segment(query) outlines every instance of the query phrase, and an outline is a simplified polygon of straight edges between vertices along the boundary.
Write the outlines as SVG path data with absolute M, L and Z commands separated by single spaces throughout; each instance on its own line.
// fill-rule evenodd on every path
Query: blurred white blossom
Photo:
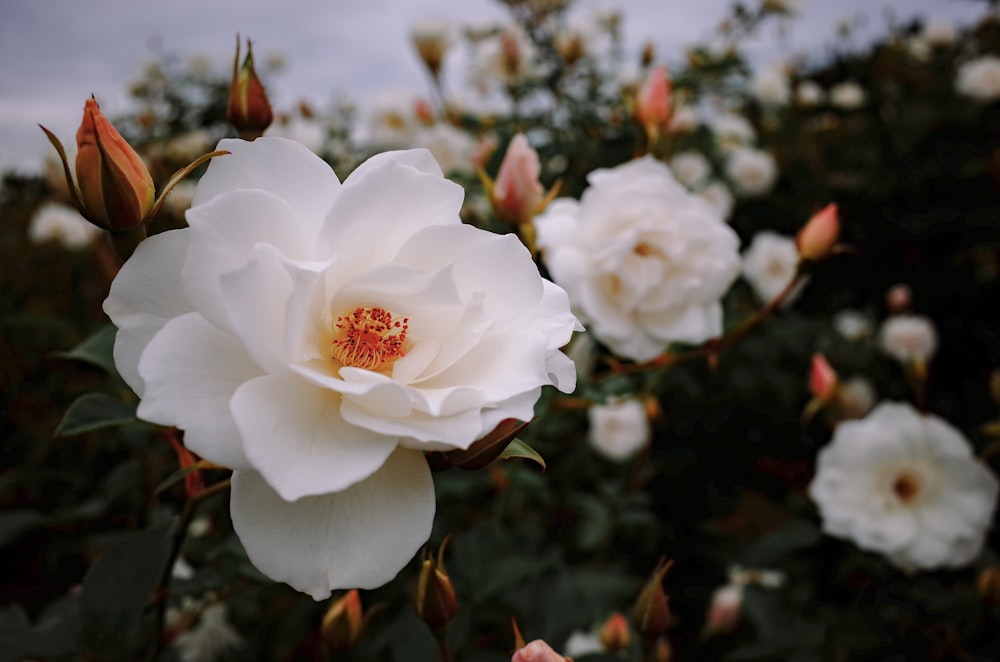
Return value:
M 785 63 L 779 62 L 756 72 L 750 82 L 750 89 L 755 98 L 762 104 L 766 106 L 784 106 L 788 104 L 791 98 L 791 87 Z
M 958 93 L 980 102 L 988 102 L 1000 97 L 1000 57 L 993 55 L 986 55 L 963 63 L 958 69 L 955 86 Z
M 932 358 L 937 349 L 938 339 L 936 329 L 932 321 L 924 316 L 908 314 L 891 316 L 883 322 L 879 332 L 879 345 L 883 352 L 903 363 L 908 363 L 914 361 L 926 361 Z
M 810 80 L 804 80 L 799 83 L 796 88 L 796 100 L 798 104 L 804 107 L 814 107 L 824 102 L 825 94 L 821 86 L 815 82 Z
M 874 329 L 873 323 L 870 317 L 864 313 L 855 309 L 843 309 L 834 315 L 832 321 L 834 327 L 841 336 L 848 340 L 855 341 L 870 337 Z
M 420 127 L 415 133 L 412 146 L 428 149 L 435 158 L 445 174 L 470 175 L 474 173 L 474 162 L 478 148 L 478 141 L 468 133 L 458 128 L 443 122 L 439 122 L 427 127 Z
M 692 151 L 685 151 L 674 155 L 670 160 L 669 165 L 676 179 L 690 189 L 698 188 L 709 176 L 712 170 L 709 162 L 702 154 Z
M 830 88 L 829 93 L 830 103 L 835 107 L 845 110 L 854 110 L 863 106 L 866 101 L 866 93 L 863 87 L 855 81 L 849 80 L 837 84 Z
M 769 302 L 782 292 L 796 274 L 799 256 L 794 239 L 765 230 L 754 235 L 750 245 L 743 255 L 742 272 L 744 279 L 750 284 L 761 303 Z M 797 286 L 795 291 L 786 300 L 786 304 L 791 302 L 799 295 L 801 288 Z
M 593 404 L 588 411 L 590 427 L 589 440 L 592 447 L 606 458 L 616 461 L 624 461 L 630 459 L 647 445 L 651 431 L 644 403 L 637 399 L 631 398 L 602 404 Z
M 45 203 L 36 210 L 29 223 L 28 232 L 29 241 L 34 244 L 41 244 L 49 242 L 57 242 L 67 249 L 74 250 L 86 248 L 101 234 L 102 230 L 87 221 L 76 209 L 57 203 Z
M 726 175 L 734 185 L 737 193 L 746 197 L 760 196 L 769 192 L 775 183 L 778 173 L 777 165 L 773 156 L 765 151 L 749 147 L 739 147 L 732 150 L 726 162 Z
M 734 198 L 729 188 L 724 182 L 717 180 L 713 180 L 697 191 L 697 195 L 707 202 L 716 210 L 724 220 L 728 221 L 732 212 L 735 202 Z

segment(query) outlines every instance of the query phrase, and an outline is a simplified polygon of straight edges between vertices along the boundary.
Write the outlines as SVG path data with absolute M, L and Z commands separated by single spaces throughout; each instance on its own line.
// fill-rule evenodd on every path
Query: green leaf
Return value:
M 70 436 L 108 427 L 120 425 L 135 421 L 136 404 L 123 402 L 109 394 L 101 393 L 89 393 L 81 396 L 70 405 L 54 434 L 56 436 Z
M 134 637 L 141 615 L 161 577 L 169 559 L 172 543 L 173 521 L 167 521 L 147 530 L 130 534 L 108 549 L 90 568 L 82 582 L 81 608 L 83 621 L 82 646 L 84 650 L 103 659 L 128 659 Z
M 10 509 L 0 514 L 0 549 L 13 540 L 23 532 L 41 524 L 46 519 L 44 515 L 38 511 L 22 508 Z
M 545 461 L 539 453 L 525 442 L 519 438 L 514 438 L 500 454 L 499 459 L 505 460 L 515 458 L 519 458 L 531 460 L 537 463 L 544 469 L 546 468 Z
M 793 520 L 752 543 L 741 557 L 741 562 L 752 567 L 763 567 L 776 565 L 784 557 L 799 550 L 812 546 L 821 540 L 822 535 L 815 525 L 805 520 Z
M 118 373 L 114 363 L 113 354 L 114 343 L 117 330 L 115 326 L 109 323 L 103 326 L 81 343 L 72 349 L 64 352 L 59 352 L 54 355 L 63 358 L 82 361 L 98 367 L 111 376 L 117 377 Z

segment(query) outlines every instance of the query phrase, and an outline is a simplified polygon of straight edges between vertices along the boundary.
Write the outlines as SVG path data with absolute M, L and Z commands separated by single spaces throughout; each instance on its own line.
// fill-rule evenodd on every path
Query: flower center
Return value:
M 374 307 L 359 307 L 350 312 L 338 317 L 335 325 L 336 336 L 332 343 L 332 356 L 344 365 L 372 370 L 380 370 L 404 355 L 403 345 L 406 339 L 409 318 L 401 318 L 382 308 Z
M 897 476 L 892 484 L 892 488 L 893 492 L 900 501 L 905 504 L 913 503 L 920 489 L 920 483 L 919 478 L 911 473 L 905 472 Z

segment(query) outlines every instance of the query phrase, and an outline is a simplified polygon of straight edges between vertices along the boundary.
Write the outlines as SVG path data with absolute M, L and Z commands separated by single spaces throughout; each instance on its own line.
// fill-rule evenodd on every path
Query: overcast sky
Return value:
M 492 0 L 196 0 L 0 0 L 0 172 L 15 167 L 24 171 L 37 171 L 50 147 L 36 124 L 42 123 L 70 143 L 80 120 L 84 100 L 94 93 L 109 116 L 127 110 L 127 84 L 138 77 L 144 64 L 159 51 L 185 57 L 204 55 L 221 68 L 230 66 L 236 32 L 253 38 L 258 61 L 274 51 L 284 55 L 287 65 L 269 91 L 274 105 L 286 109 L 302 97 L 322 106 L 341 93 L 361 102 L 384 90 L 422 91 L 425 78 L 408 40 L 409 25 L 426 16 L 444 17 L 457 24 L 487 23 L 504 17 L 504 7 Z M 761 61 L 819 50 L 811 46 L 830 44 L 838 20 L 848 17 L 866 16 L 858 40 L 884 31 L 886 7 L 902 18 L 917 16 L 966 24 L 982 14 L 982 3 L 969 0 L 801 0 L 801 13 L 781 38 L 774 26 L 749 47 L 755 60 Z M 598 7 L 618 7 L 623 11 L 625 41 L 633 50 L 647 40 L 655 43 L 662 60 L 677 60 L 685 47 L 708 35 L 733 4 L 731 0 L 576 0 L 572 12 L 590 11 Z M 743 0 L 751 6 L 759 0 Z

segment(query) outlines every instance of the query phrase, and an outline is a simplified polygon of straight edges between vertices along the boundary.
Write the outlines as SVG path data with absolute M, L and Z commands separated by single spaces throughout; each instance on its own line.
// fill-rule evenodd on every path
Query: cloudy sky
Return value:
M 127 110 L 127 87 L 158 52 L 185 57 L 206 56 L 221 69 L 230 66 L 236 32 L 253 38 L 257 59 L 280 52 L 288 63 L 269 92 L 276 107 L 289 107 L 302 97 L 321 105 L 342 94 L 361 101 L 386 90 L 422 91 L 424 76 L 408 42 L 408 29 L 418 18 L 441 17 L 458 24 L 483 24 L 503 18 L 503 6 L 495 0 L 216 0 L 0 0 L 0 170 L 36 171 L 51 148 L 36 124 L 42 123 L 70 143 L 81 118 L 83 101 L 93 93 L 110 116 Z M 965 24 L 982 14 L 982 3 L 966 0 L 801 0 L 801 13 L 783 35 L 772 25 L 749 49 L 757 62 L 816 51 L 831 43 L 836 24 L 842 19 L 861 17 L 857 41 L 885 30 L 887 11 L 900 19 L 916 16 Z M 685 47 L 710 34 L 734 0 L 576 0 L 572 12 L 581 13 L 604 7 L 618 7 L 624 12 L 624 38 L 633 49 L 650 40 L 665 61 L 679 58 Z

